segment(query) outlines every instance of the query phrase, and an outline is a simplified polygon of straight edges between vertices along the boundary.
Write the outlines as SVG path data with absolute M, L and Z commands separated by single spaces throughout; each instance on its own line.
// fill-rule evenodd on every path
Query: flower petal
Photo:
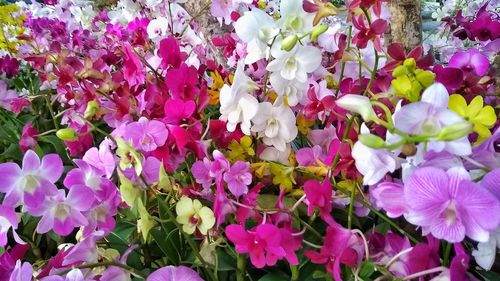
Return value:
M 479 242 L 487 242 L 489 237 L 489 232 L 495 230 L 500 223 L 500 202 L 488 191 L 483 187 L 473 182 L 467 180 L 460 182 L 459 191 L 456 197 L 457 209 L 465 227 L 467 236 Z
M 18 179 L 21 175 L 21 170 L 19 166 L 17 164 L 13 163 L 3 163 L 1 164 L 0 165 L 0 178 L 2 179 L 2 183 L 0 185 L 0 192 L 5 193 L 9 193 L 11 189 L 15 187 L 14 185 L 15 185 Z
M 22 170 L 26 172 L 27 171 L 34 171 L 39 169 L 40 167 L 40 160 L 38 156 L 34 151 L 30 150 L 28 150 L 25 154 L 23 158 Z
M 44 177 L 51 182 L 54 183 L 60 178 L 64 170 L 62 161 L 59 155 L 55 154 L 48 154 L 43 157 L 41 164 L 41 170 L 44 171 Z

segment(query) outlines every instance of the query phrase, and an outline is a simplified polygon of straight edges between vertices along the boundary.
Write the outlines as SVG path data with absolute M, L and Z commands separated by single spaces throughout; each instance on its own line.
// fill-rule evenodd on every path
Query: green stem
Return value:
M 296 214 L 292 214 L 295 219 L 296 219 L 306 228 L 312 233 L 320 239 L 322 240 L 323 239 L 323 235 L 322 235 L 315 229 L 309 224 L 303 220 L 297 215 Z
M 49 98 L 45 95 L 44 94 L 44 98 L 47 104 L 47 107 L 48 109 L 54 124 L 55 128 L 56 129 L 58 130 L 59 129 L 59 125 L 58 123 L 54 112 Z
M 419 241 L 404 230 L 400 227 L 392 220 L 374 208 L 368 203 L 363 200 L 356 200 L 359 202 L 365 207 L 375 214 L 379 217 L 386 222 L 400 233 L 404 235 L 410 239 L 413 243 L 419 243 Z
M 237 275 L 236 277 L 237 281 L 244 281 L 245 279 L 245 258 L 243 255 L 239 254 L 237 256 Z
M 347 228 L 350 229 L 352 228 L 352 219 L 354 203 L 356 191 L 356 187 L 354 184 L 352 187 L 350 199 L 350 203 L 348 211 L 348 219 Z
M 450 243 L 446 242 L 445 250 L 444 255 L 443 266 L 444 266 L 448 267 L 449 265 L 450 254 L 451 254 L 452 243 Z
M 299 267 L 296 265 L 290 265 L 291 273 L 291 281 L 294 281 L 299 280 Z

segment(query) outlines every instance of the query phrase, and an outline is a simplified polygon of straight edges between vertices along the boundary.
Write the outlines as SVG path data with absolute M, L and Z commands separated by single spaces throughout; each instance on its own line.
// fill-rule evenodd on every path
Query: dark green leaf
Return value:
M 280 271 L 275 271 L 277 272 L 271 272 L 258 279 L 258 281 L 288 281 L 290 280 L 290 276 Z
M 361 264 L 361 267 L 359 272 L 359 276 L 363 279 L 367 279 L 372 276 L 372 275 L 375 271 L 375 267 L 371 262 L 367 261 L 363 261 Z

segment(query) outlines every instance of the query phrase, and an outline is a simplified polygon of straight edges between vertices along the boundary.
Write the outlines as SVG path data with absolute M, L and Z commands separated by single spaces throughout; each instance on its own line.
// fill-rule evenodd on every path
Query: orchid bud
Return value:
M 56 132 L 56 136 L 60 139 L 64 141 L 75 141 L 78 137 L 77 133 L 73 129 L 69 128 L 63 128 L 65 129 L 60 129 Z
M 434 83 L 435 79 L 435 74 L 430 71 L 426 71 L 418 69 L 418 70 L 415 71 L 416 78 L 425 88 L 428 87 Z
M 346 110 L 360 114 L 365 122 L 371 121 L 376 119 L 376 114 L 371 104 L 370 99 L 364 96 L 351 94 L 347 94 L 336 101 L 336 104 L 340 107 Z
M 318 37 L 322 34 L 328 30 L 329 26 L 326 24 L 321 24 L 316 26 L 315 26 L 311 32 L 311 41 L 313 42 L 317 41 Z
M 468 135 L 473 129 L 473 125 L 468 122 L 461 122 L 446 127 L 441 130 L 438 135 L 436 139 L 438 140 L 445 141 L 453 141 L 464 137 Z
M 84 116 L 85 119 L 89 119 L 93 117 L 96 114 L 100 107 L 98 102 L 94 100 L 87 102 L 87 106 L 85 111 Z
M 408 68 L 411 72 L 415 71 L 416 67 L 416 62 L 414 58 L 408 58 L 404 60 L 403 65 Z
M 405 66 L 401 65 L 399 65 L 393 70 L 392 75 L 394 77 L 399 77 L 404 75 L 408 75 L 409 74 L 408 70 Z
M 385 146 L 385 142 L 383 139 L 376 135 L 370 134 L 360 134 L 358 137 L 359 141 L 363 144 L 368 147 L 377 149 L 382 148 Z
M 281 45 L 281 49 L 285 51 L 291 51 L 295 46 L 298 41 L 298 36 L 296 35 L 291 35 L 289 36 L 288 36 L 283 40 Z

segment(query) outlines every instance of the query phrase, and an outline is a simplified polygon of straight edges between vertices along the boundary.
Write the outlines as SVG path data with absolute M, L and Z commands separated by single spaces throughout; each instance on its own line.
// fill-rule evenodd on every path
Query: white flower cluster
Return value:
M 280 4 L 279 13 L 280 17 L 277 21 L 267 13 L 257 8 L 245 12 L 234 24 L 236 34 L 246 45 L 246 57 L 238 63 L 233 86 L 225 85 L 220 92 L 221 114 L 221 120 L 227 121 L 227 129 L 233 132 L 239 123 L 243 133 L 247 134 L 256 133 L 266 145 L 272 146 L 282 153 L 289 148 L 288 144 L 294 140 L 298 133 L 295 114 L 291 107 L 298 105 L 304 96 L 309 83 L 309 77 L 321 64 L 321 50 L 309 44 L 308 35 L 313 28 L 313 14 L 304 12 L 301 0 L 282 0 Z M 260 86 L 244 73 L 244 64 L 252 64 L 265 59 L 267 63 L 266 70 L 273 90 L 278 96 L 273 103 L 267 101 L 259 103 L 253 94 Z M 289 48 L 282 47 L 289 43 Z

